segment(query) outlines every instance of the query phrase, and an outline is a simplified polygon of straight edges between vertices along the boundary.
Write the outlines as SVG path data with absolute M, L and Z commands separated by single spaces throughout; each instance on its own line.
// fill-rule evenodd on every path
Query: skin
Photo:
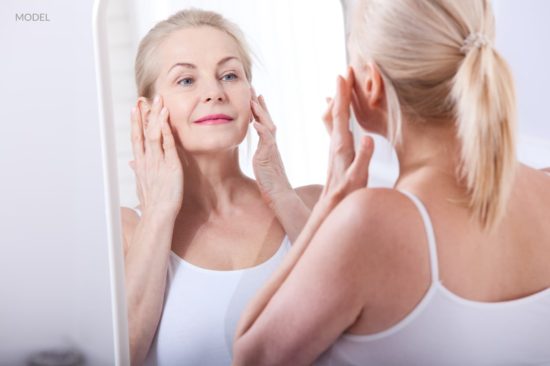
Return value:
M 169 255 L 170 251 L 198 266 L 215 270 L 235 270 L 254 266 L 267 260 L 277 251 L 285 234 L 293 241 L 297 237 L 320 193 L 320 186 L 309 186 L 292 189 L 286 177 L 275 141 L 275 128 L 262 97 L 256 97 L 246 77 L 235 41 L 225 33 L 207 26 L 174 31 L 158 48 L 158 76 L 155 83 L 156 98 L 153 102 L 141 96 L 132 113 L 132 137 L 135 160 L 132 164 L 135 172 L 142 216 L 127 208 L 122 208 L 125 261 L 126 288 L 128 307 L 131 362 L 137 365 L 142 364 L 152 343 L 162 312 Z M 255 181 L 245 176 L 240 169 L 238 161 L 238 147 L 245 136 L 252 119 L 261 140 L 254 158 Z M 199 125 L 194 122 L 203 116 L 221 113 L 231 116 L 232 122 L 220 125 Z
M 429 124 L 417 125 L 404 121 L 403 143 L 396 148 L 401 172 L 394 189 L 371 189 L 360 187 L 342 192 L 325 191 L 312 213 L 301 235 L 280 269 L 254 299 L 241 319 L 234 342 L 234 365 L 309 365 L 344 333 L 371 334 L 386 330 L 409 314 L 427 291 L 431 280 L 426 233 L 419 213 L 413 203 L 397 190 L 405 190 L 418 196 L 427 208 L 435 231 L 441 280 L 449 290 L 463 298 L 483 302 L 496 302 L 522 298 L 550 287 L 550 268 L 547 264 L 550 253 L 550 228 L 541 219 L 550 208 L 550 176 L 520 163 L 506 215 L 493 232 L 484 231 L 465 206 L 453 203 L 467 198 L 466 188 L 455 177 L 459 147 L 453 121 L 438 121 L 439 125 Z M 328 126 L 347 125 L 351 104 L 360 125 L 369 132 L 385 133 L 387 110 L 383 99 L 384 84 L 375 63 L 361 63 L 351 49 L 351 69 L 346 79 L 339 78 L 337 94 L 325 118 Z M 331 155 L 344 159 L 353 156 L 353 140 L 332 133 Z M 350 175 L 334 163 L 329 171 L 329 181 L 338 175 L 344 182 Z

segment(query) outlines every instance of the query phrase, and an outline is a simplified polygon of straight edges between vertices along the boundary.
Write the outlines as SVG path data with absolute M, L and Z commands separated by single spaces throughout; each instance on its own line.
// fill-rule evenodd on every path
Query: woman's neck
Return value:
M 396 183 L 396 188 L 406 188 L 413 185 L 426 175 L 422 173 L 429 173 L 432 178 L 434 173 L 441 177 L 445 177 L 451 181 L 458 185 L 456 174 L 460 159 L 460 145 L 456 134 L 456 130 L 452 121 L 440 121 L 428 123 L 403 123 L 403 140 L 396 148 L 396 152 L 398 157 L 400 174 Z
M 186 153 L 180 156 L 184 167 L 184 195 L 182 211 L 212 215 L 222 214 L 231 210 L 237 201 L 241 201 L 245 192 L 250 192 L 254 184 L 252 180 L 244 175 L 240 168 L 239 163 L 238 149 L 211 153 Z

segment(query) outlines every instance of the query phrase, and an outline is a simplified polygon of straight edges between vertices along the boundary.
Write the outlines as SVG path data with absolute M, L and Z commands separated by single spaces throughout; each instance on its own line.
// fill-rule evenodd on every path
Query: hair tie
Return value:
M 472 33 L 467 37 L 465 38 L 462 46 L 460 50 L 463 54 L 467 54 L 472 48 L 481 48 L 487 46 L 491 46 L 491 42 L 490 41 L 484 34 L 477 32 L 476 33 Z

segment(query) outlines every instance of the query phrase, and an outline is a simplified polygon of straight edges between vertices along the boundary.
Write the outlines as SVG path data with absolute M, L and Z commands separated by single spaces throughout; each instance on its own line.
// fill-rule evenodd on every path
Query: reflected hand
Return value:
M 327 182 L 320 197 L 331 202 L 333 207 L 355 190 L 366 187 L 368 180 L 368 170 L 374 147 L 373 139 L 368 136 L 362 136 L 358 151 L 355 151 L 353 134 L 349 129 L 350 107 L 354 78 L 350 68 L 346 79 L 339 76 L 337 82 L 337 91 L 334 99 L 329 99 L 329 104 L 323 118 L 331 139 Z
M 142 120 L 142 111 L 136 106 L 132 111 L 132 147 L 135 160 L 130 164 L 135 172 L 138 195 L 142 212 L 150 210 L 156 213 L 167 214 L 175 218 L 180 210 L 183 198 L 183 169 L 178 155 L 176 146 L 168 120 L 169 114 L 160 97 L 156 98 L 148 117 L 148 122 L 146 127 Z
M 252 125 L 256 130 L 259 136 L 259 141 L 258 146 L 253 158 L 253 168 L 257 183 L 262 194 L 267 203 L 272 203 L 280 196 L 293 191 L 285 172 L 284 167 L 277 145 L 275 137 L 276 131 L 276 127 L 273 122 L 266 106 L 263 96 L 257 97 L 254 91 L 251 102 L 251 107 L 255 120 Z

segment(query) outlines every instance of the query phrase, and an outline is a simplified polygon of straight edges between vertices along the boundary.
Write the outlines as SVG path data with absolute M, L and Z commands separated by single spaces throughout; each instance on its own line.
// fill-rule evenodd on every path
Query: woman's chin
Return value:
M 244 140 L 245 135 L 243 136 L 223 137 L 217 136 L 217 139 L 215 136 L 211 136 L 195 140 L 191 142 L 187 143 L 183 142 L 183 147 L 185 151 L 191 154 L 215 154 L 227 152 L 231 152 L 238 148 L 239 146 Z

